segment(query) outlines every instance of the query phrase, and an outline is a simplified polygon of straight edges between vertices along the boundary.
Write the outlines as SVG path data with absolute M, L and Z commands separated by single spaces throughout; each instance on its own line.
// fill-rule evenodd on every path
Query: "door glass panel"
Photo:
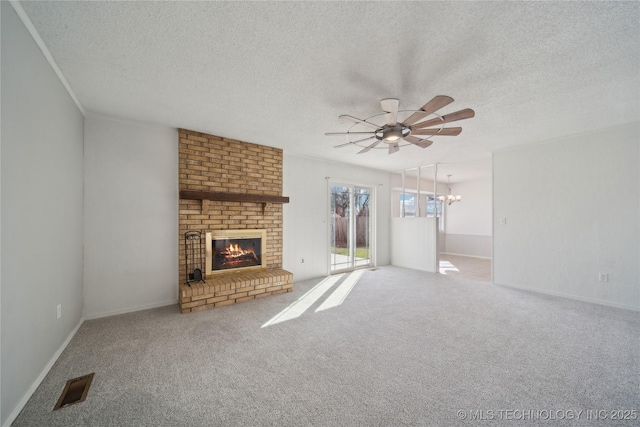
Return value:
M 371 190 L 363 188 L 355 188 L 354 191 L 355 237 L 355 255 L 354 260 L 355 266 L 362 266 L 371 264 L 370 245 L 370 212 Z
M 340 270 L 352 267 L 352 260 L 350 256 L 351 236 L 350 222 L 351 202 L 351 192 L 349 187 L 341 186 L 331 186 L 331 271 Z

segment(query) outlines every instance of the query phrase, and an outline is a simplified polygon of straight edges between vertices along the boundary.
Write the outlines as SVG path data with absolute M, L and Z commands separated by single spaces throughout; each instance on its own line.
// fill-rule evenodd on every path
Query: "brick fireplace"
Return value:
M 288 198 L 282 196 L 282 150 L 274 148 L 187 130 L 180 128 L 179 133 L 179 250 L 179 304 L 182 312 L 187 313 L 292 291 L 293 275 L 282 269 L 282 204 L 287 202 Z M 186 256 L 184 244 L 184 234 L 188 231 L 199 231 L 205 239 L 205 245 L 210 245 L 211 236 L 222 235 L 232 232 L 233 236 L 247 232 L 260 231 L 265 237 L 264 249 L 261 248 L 261 263 L 259 267 L 228 272 L 207 270 L 205 282 L 192 282 L 190 287 L 185 283 L 186 269 Z

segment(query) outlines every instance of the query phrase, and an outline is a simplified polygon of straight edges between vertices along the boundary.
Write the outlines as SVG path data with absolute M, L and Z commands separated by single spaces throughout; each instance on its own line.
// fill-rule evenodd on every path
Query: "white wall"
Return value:
M 35 389 L 82 320 L 83 164 L 83 117 L 66 90 L 8 2 L 1 2 L 1 64 L 2 119 L 1 198 L 2 255 L 1 286 L 2 299 L 1 316 L 1 420 L 3 424 L 14 418 Z M 57 320 L 56 307 L 60 303 L 62 307 L 62 318 Z
M 178 138 L 176 129 L 113 118 L 104 115 L 88 114 L 85 121 L 85 211 L 84 232 L 85 236 L 84 265 L 85 296 L 84 300 L 85 318 L 91 318 L 177 303 L 178 263 L 177 233 L 178 227 Z
M 491 177 L 470 181 L 451 184 L 452 194 L 462 196 L 462 200 L 451 205 L 445 205 L 445 242 L 442 251 L 447 253 L 489 258 L 491 257 L 492 233 L 492 186 Z
M 446 212 L 445 233 L 450 234 L 485 236 L 491 236 L 492 232 L 492 186 L 491 177 L 471 181 L 456 183 L 451 185 L 452 193 L 462 195 L 462 201 L 456 202 L 450 206 L 446 205 Z
M 640 309 L 640 272 L 638 266 L 640 258 L 640 202 L 639 167 L 640 123 L 635 123 L 582 135 L 574 136 L 512 150 L 495 153 L 493 158 L 494 206 L 494 282 L 528 289 L 616 306 Z M 605 283 L 599 281 L 599 273 L 609 274 L 609 281 Z M 501 224 L 501 219 L 506 219 L 506 224 Z
M 285 153 L 283 168 L 283 195 L 290 197 L 290 203 L 283 205 L 283 268 L 293 273 L 295 281 L 322 276 L 328 274 L 329 250 L 327 221 L 328 211 L 327 178 L 377 187 L 376 265 L 386 265 L 390 263 L 389 248 L 389 227 L 390 213 L 389 190 L 389 173 L 350 165 L 297 156 Z M 305 263 L 300 262 L 304 257 Z
M 391 223 L 391 261 L 392 265 L 402 267 L 426 271 L 436 273 L 438 270 L 439 259 L 438 254 L 438 248 L 436 236 L 436 218 L 430 217 L 406 217 L 404 218 L 392 218 Z

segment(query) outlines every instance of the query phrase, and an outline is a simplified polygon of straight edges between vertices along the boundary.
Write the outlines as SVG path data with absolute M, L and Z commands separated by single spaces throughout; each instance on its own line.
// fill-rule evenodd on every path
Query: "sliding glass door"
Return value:
M 373 241 L 372 237 L 374 202 L 374 189 L 352 185 L 340 184 L 330 184 L 329 188 L 330 206 L 330 273 L 373 265 Z

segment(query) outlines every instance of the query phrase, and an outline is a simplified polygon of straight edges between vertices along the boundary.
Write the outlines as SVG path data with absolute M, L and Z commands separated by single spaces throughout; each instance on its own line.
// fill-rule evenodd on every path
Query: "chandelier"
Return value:
M 447 187 L 448 191 L 448 192 L 446 196 L 439 196 L 440 203 L 444 203 L 446 201 L 448 205 L 461 201 L 461 195 L 453 195 L 452 192 L 450 185 L 450 179 L 451 175 L 447 175 L 448 179 Z

